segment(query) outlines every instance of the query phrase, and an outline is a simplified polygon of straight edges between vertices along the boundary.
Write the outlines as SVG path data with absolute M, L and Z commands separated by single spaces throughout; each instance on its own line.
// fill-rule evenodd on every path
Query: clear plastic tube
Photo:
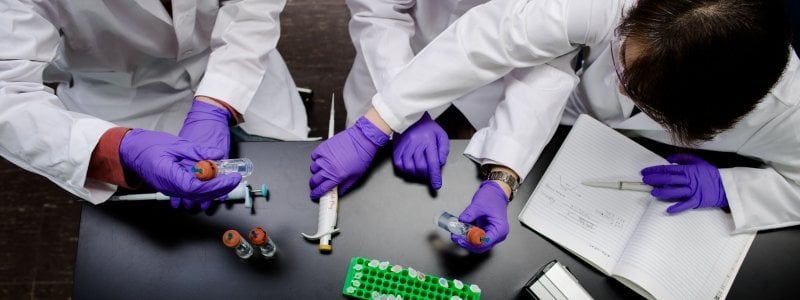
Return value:
M 253 168 L 253 163 L 250 159 L 246 158 L 238 158 L 236 159 L 231 159 L 221 160 L 215 161 L 217 165 L 218 170 L 218 174 L 225 174 L 238 173 L 242 175 L 242 177 L 246 177 L 252 174 Z
M 224 243 L 227 247 L 235 249 L 237 256 L 243 259 L 247 259 L 252 256 L 254 251 L 252 246 L 244 239 L 241 236 L 236 230 L 229 230 L 224 233 L 222 238 Z
M 437 226 L 454 234 L 465 238 L 469 242 L 474 245 L 479 245 L 489 241 L 489 238 L 487 238 L 484 230 L 476 226 L 458 221 L 457 217 L 447 212 L 442 211 L 434 220 Z

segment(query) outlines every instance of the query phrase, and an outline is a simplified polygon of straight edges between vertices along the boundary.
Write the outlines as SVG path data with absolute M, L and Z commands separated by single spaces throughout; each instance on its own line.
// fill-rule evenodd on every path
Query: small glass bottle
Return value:
M 260 227 L 255 227 L 250 231 L 249 235 L 249 239 L 252 244 L 260 249 L 262 255 L 267 258 L 271 258 L 277 253 L 277 248 L 264 229 Z
M 484 230 L 479 227 L 459 221 L 457 217 L 447 212 L 443 212 L 435 218 L 436 225 L 454 234 L 464 237 L 470 243 L 474 245 L 480 245 L 489 241 Z
M 239 158 L 235 159 L 213 160 L 207 160 L 199 161 L 191 170 L 197 178 L 204 181 L 212 179 L 218 175 L 221 175 L 235 173 L 240 173 L 242 177 L 246 177 L 252 174 L 253 164 L 251 160 L 247 158 Z
M 252 256 L 253 252 L 253 247 L 245 240 L 241 236 L 236 230 L 230 229 L 232 230 L 228 230 L 224 233 L 222 238 L 225 245 L 230 248 L 235 249 L 238 256 L 243 259 L 247 259 Z

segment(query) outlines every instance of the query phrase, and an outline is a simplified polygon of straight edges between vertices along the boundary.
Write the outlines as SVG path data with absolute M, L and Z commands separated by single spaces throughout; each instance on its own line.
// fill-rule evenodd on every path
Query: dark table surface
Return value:
M 254 174 L 246 179 L 253 184 L 267 183 L 270 189 L 269 201 L 257 198 L 253 211 L 240 204 L 214 206 L 207 212 L 174 210 L 165 202 L 115 202 L 98 205 L 83 204 L 73 291 L 75 299 L 219 299 L 223 298 L 310 299 L 340 299 L 350 257 L 361 256 L 413 268 L 432 275 L 477 284 L 482 288 L 482 299 L 526 299 L 521 287 L 541 266 L 554 259 L 568 266 L 590 294 L 599 299 L 639 297 L 635 293 L 534 232 L 522 226 L 517 217 L 567 131 L 560 130 L 522 186 L 517 197 L 507 209 L 512 231 L 507 240 L 485 255 L 464 255 L 458 251 L 433 247 L 432 239 L 449 243 L 449 235 L 433 226 L 434 214 L 443 210 L 458 215 L 467 205 L 480 182 L 476 165 L 461 155 L 468 141 L 453 140 L 448 161 L 443 170 L 444 186 L 434 193 L 424 184 L 406 180 L 395 173 L 387 153 L 381 153 L 363 183 L 340 199 L 338 226 L 342 232 L 333 239 L 333 253 L 321 255 L 315 243 L 304 240 L 299 232 L 316 233 L 318 205 L 308 199 L 309 155 L 318 142 L 271 142 L 238 144 L 238 156 L 253 159 L 255 166 Z M 740 270 L 728 297 L 734 299 L 791 297 L 796 291 L 796 282 L 800 275 L 800 230 L 796 227 L 759 233 Z M 257 225 L 267 230 L 279 249 L 277 258 L 268 261 L 255 256 L 244 262 L 221 243 L 222 232 L 233 228 L 244 234 Z

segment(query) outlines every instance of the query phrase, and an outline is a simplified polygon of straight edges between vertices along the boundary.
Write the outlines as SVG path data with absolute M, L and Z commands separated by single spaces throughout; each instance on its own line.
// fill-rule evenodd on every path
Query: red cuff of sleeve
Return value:
M 119 154 L 121 141 L 124 136 L 131 128 L 115 127 L 108 130 L 102 135 L 92 153 L 87 174 L 88 178 L 113 184 L 130 189 L 130 185 L 127 183 Z
M 217 104 L 218 103 L 227 109 L 232 117 L 231 120 L 230 125 L 233 126 L 237 125 L 243 122 L 244 122 L 244 120 L 243 116 L 227 103 L 223 101 L 216 100 Z

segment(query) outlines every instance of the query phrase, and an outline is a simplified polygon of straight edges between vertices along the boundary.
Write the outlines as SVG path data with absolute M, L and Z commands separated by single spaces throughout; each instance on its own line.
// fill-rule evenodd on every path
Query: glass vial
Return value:
M 470 243 L 474 245 L 480 245 L 489 241 L 484 230 L 479 227 L 469 224 L 460 222 L 457 217 L 447 212 L 443 212 L 437 216 L 435 220 L 436 225 L 452 233 L 463 237 Z
M 262 255 L 267 258 L 273 258 L 277 251 L 277 248 L 274 243 L 268 235 L 265 230 L 260 227 L 254 227 L 249 233 L 249 239 L 252 244 L 260 249 Z
M 241 236 L 236 230 L 230 230 L 226 231 L 223 235 L 222 240 L 225 245 L 230 248 L 235 249 L 236 253 L 239 257 L 243 259 L 247 259 L 252 256 L 253 252 L 253 247 L 245 240 Z
M 238 158 L 236 159 L 212 160 L 204 160 L 197 163 L 192 169 L 192 171 L 198 179 L 203 180 L 203 181 L 212 179 L 218 175 L 237 173 L 241 174 L 243 178 L 251 175 L 253 170 L 253 164 L 251 160 L 247 158 Z

